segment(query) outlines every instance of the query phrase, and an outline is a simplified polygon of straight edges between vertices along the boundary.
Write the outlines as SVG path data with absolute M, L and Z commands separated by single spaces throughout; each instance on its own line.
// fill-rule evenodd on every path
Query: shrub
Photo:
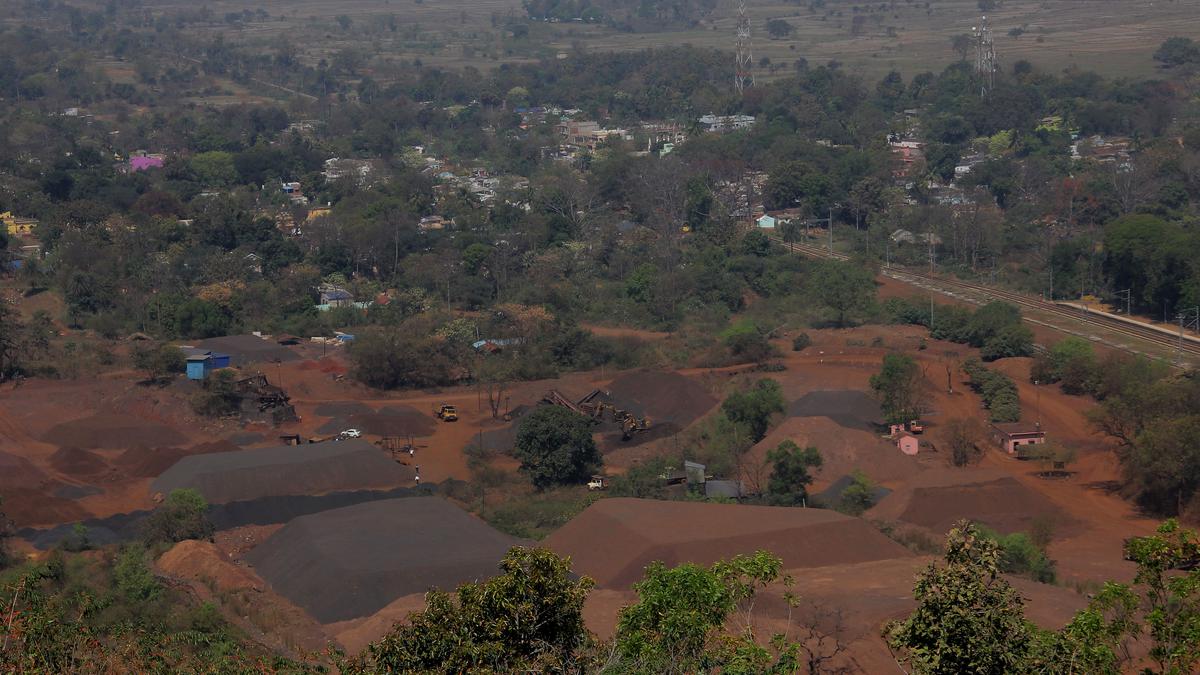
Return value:
M 793 351 L 801 351 L 812 345 L 812 340 L 808 333 L 803 332 L 793 338 L 792 345 Z
M 179 489 L 171 492 L 166 498 L 144 522 L 142 526 L 143 539 L 147 545 L 162 543 L 170 544 L 188 539 L 211 539 L 215 528 L 207 516 L 207 503 L 201 494 L 193 489 Z

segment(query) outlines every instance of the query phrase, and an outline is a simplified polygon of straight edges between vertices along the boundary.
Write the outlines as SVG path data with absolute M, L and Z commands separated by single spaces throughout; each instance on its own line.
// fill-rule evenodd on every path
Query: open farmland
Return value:
M 600 24 L 531 22 L 527 36 L 516 37 L 506 25 L 525 22 L 525 11 L 516 0 L 449 0 L 434 2 L 371 0 L 332 3 L 319 1 L 247 3 L 236 0 L 223 0 L 205 5 L 213 19 L 190 28 L 190 36 L 207 39 L 217 35 L 273 53 L 284 43 L 313 65 L 345 48 L 362 49 L 371 61 L 364 72 L 385 81 L 390 71 L 389 61 L 418 59 L 427 66 L 487 68 L 570 54 L 574 51 L 632 51 L 683 44 L 732 51 L 737 3 L 721 2 L 709 16 L 698 17 L 695 26 L 650 32 L 622 32 Z M 834 60 L 872 80 L 895 68 L 908 77 L 926 70 L 938 71 L 961 57 L 951 49 L 951 37 L 971 31 L 980 14 L 975 0 L 876 3 L 830 0 L 817 10 L 806 4 L 753 0 L 746 5 L 753 32 L 752 50 L 755 61 L 770 60 L 757 68 L 756 77 L 770 79 L 787 74 L 801 57 L 814 64 Z M 1070 68 L 1093 70 L 1110 77 L 1151 77 L 1157 72 L 1151 55 L 1161 42 L 1170 36 L 1200 37 L 1200 27 L 1192 20 L 1200 8 L 1200 0 L 1153 2 L 1145 0 L 1008 0 L 990 16 L 1002 67 L 1023 59 L 1052 72 Z M 768 19 L 783 19 L 795 27 L 790 36 L 772 39 L 763 27 Z M 148 3 L 151 12 L 169 15 L 192 7 L 176 2 Z M 268 14 L 227 23 L 221 17 L 261 9 Z M 352 21 L 344 30 L 335 19 L 346 16 Z

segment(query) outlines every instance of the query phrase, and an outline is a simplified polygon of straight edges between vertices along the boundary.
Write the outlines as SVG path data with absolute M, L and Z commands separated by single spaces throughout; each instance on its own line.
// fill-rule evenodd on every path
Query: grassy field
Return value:
M 207 4 L 219 21 L 226 13 L 262 7 L 271 17 L 235 27 L 217 22 L 196 31 L 225 34 L 226 39 L 269 47 L 284 37 L 299 50 L 301 57 L 315 62 L 345 47 L 354 46 L 383 61 L 419 58 L 425 63 L 453 67 L 472 66 L 483 69 L 577 50 L 621 51 L 682 44 L 732 50 L 736 3 L 726 0 L 695 29 L 638 34 L 617 32 L 600 26 L 568 23 L 532 25 L 529 38 L 515 39 L 502 28 L 509 18 L 522 19 L 525 15 L 519 0 L 302 0 L 298 2 L 221 0 Z M 771 0 L 751 0 L 747 3 L 754 35 L 754 59 L 769 58 L 777 73 L 762 69 L 759 76 L 768 78 L 789 72 L 800 56 L 815 64 L 834 60 L 872 80 L 895 68 L 907 76 L 926 70 L 938 70 L 960 57 L 950 46 L 951 36 L 969 32 L 979 19 L 977 0 L 897 1 L 882 11 L 880 3 L 828 0 L 824 9 L 810 10 L 807 3 L 789 4 Z M 1157 71 L 1151 56 L 1162 40 L 1175 34 L 1200 39 L 1200 0 L 1005 0 L 990 18 L 1002 67 L 1024 58 L 1052 72 L 1072 67 L 1092 69 L 1108 76 L 1151 76 Z M 771 18 L 784 18 L 796 28 L 787 39 L 769 40 L 763 25 Z M 183 2 L 149 3 L 156 10 L 181 9 Z M 342 14 L 353 22 L 344 30 L 334 18 Z M 851 35 L 855 15 L 863 14 L 857 35 Z M 394 16 L 396 31 L 385 24 Z

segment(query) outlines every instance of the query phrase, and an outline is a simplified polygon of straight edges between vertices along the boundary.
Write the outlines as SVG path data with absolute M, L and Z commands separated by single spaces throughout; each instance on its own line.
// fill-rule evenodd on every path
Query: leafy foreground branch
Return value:
M 583 626 L 582 609 L 593 580 L 572 576 L 568 561 L 547 550 L 516 547 L 503 559 L 501 575 L 480 584 L 464 584 L 453 595 L 436 590 L 427 596 L 428 607 L 357 656 L 338 665 L 345 674 L 392 672 L 477 673 L 504 672 L 618 673 L 796 673 L 806 663 L 815 668 L 845 650 L 839 634 L 815 633 L 817 620 L 829 625 L 829 612 L 814 612 L 813 626 L 800 634 L 812 640 L 813 649 L 782 634 L 773 635 L 767 645 L 760 644 L 751 626 L 756 593 L 776 583 L 789 588 L 792 579 L 781 576 L 782 560 L 764 551 L 705 567 L 688 563 L 671 569 L 658 562 L 647 568 L 645 578 L 635 586 L 639 601 L 621 611 L 615 637 L 609 644 L 600 642 Z M 789 604 L 796 604 L 791 593 L 784 593 Z
M 969 673 L 1115 674 L 1137 667 L 1144 673 L 1179 675 L 1195 672 L 1200 665 L 1200 570 L 1192 569 L 1200 558 L 1200 545 L 1194 532 L 1181 529 L 1175 521 L 1165 522 L 1154 536 L 1131 539 L 1126 546 L 1126 557 L 1139 566 L 1132 585 L 1110 582 L 1060 631 L 1043 631 L 1024 618 L 1024 600 L 1001 575 L 1001 552 L 998 544 L 965 520 L 948 534 L 943 564 L 932 564 L 920 575 L 914 591 L 918 607 L 907 619 L 889 624 L 883 634 L 898 661 L 917 673 L 938 674 Z M 1150 640 L 1141 650 L 1133 649 L 1144 633 Z

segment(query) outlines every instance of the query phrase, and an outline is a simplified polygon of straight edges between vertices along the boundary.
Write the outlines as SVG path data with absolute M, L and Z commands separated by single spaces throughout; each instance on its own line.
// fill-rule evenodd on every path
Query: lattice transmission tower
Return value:
M 754 85 L 753 64 L 753 58 L 751 48 L 751 38 L 750 23 L 747 15 L 745 0 L 740 0 L 736 28 L 735 59 L 735 66 L 734 81 L 735 89 L 740 95 L 747 87 Z
M 971 28 L 976 44 L 976 59 L 975 68 L 980 80 L 980 87 L 981 97 L 987 97 L 993 89 L 995 84 L 995 76 L 999 67 L 992 34 L 987 17 L 982 16 L 980 26 Z

